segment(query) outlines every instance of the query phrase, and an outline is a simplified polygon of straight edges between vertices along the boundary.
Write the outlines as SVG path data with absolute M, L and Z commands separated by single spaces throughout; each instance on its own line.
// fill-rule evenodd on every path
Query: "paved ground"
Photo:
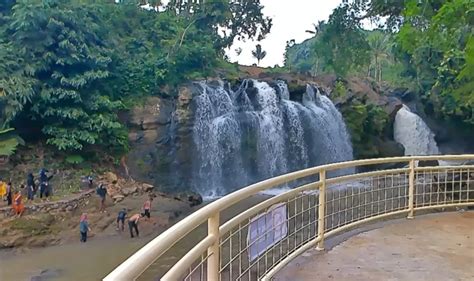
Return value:
M 397 280 L 410 281 L 470 281 L 474 280 L 474 212 L 440 213 L 415 217 L 415 220 L 398 220 L 392 223 L 386 224 L 382 227 L 352 236 L 345 241 L 324 252 L 318 252 L 312 249 L 296 259 L 277 275 L 274 280 L 279 281 L 318 280 L 381 281 L 393 281 Z

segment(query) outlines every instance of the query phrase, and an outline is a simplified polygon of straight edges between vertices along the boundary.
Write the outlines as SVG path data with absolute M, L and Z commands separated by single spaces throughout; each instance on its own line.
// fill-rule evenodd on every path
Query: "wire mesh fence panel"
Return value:
M 220 248 L 221 252 L 220 280 L 255 280 L 264 275 L 282 260 L 305 244 L 316 238 L 317 221 L 318 217 L 317 211 L 319 206 L 318 201 L 318 191 L 304 191 L 261 210 L 258 214 L 246 219 L 228 232 L 221 235 Z
M 442 207 L 466 206 L 474 204 L 474 165 L 420 167 L 420 158 L 401 157 L 392 159 L 366 160 L 336 164 L 304 170 L 297 176 L 285 175 L 278 180 L 259 183 L 244 189 L 250 190 L 226 200 L 212 208 L 215 202 L 208 205 L 205 215 L 195 216 L 195 222 L 192 227 L 181 226 L 181 236 L 174 240 L 170 231 L 166 236 L 172 247 L 159 253 L 159 259 L 147 270 L 159 278 L 172 272 L 169 276 L 180 276 L 179 280 L 193 281 L 191 280 L 207 281 L 218 273 L 218 280 L 229 281 L 238 280 L 249 281 L 270 277 L 287 262 L 313 245 L 324 246 L 323 237 L 333 235 L 340 231 L 387 216 L 406 214 L 410 217 L 418 210 Z M 260 191 L 284 186 L 281 193 L 256 200 L 254 196 Z M 390 163 L 393 169 L 379 170 L 364 170 L 363 164 L 368 166 L 376 164 Z M 245 198 L 255 200 L 242 208 L 241 204 Z M 469 158 L 465 156 L 453 157 L 443 157 L 456 159 Z M 225 219 L 222 215 L 231 210 Z M 351 172 L 335 173 L 341 170 Z M 240 209 L 232 210 L 237 205 Z
M 451 204 L 458 204 L 471 202 L 474 198 L 474 189 L 472 183 L 474 179 L 474 170 L 472 166 L 468 166 L 464 167 L 446 168 L 440 167 L 436 169 L 416 171 L 415 186 L 414 200 L 416 208 L 431 206 L 441 206 Z
M 328 185 L 326 192 L 325 221 L 325 230 L 330 231 L 357 221 L 375 216 L 405 209 L 407 208 L 408 200 L 408 172 L 402 173 L 389 173 L 382 175 L 372 176 L 344 181 Z
M 203 281 L 207 280 L 207 261 L 210 256 L 206 253 L 201 254 L 200 258 L 190 267 L 188 268 L 187 273 L 183 278 L 184 281 Z

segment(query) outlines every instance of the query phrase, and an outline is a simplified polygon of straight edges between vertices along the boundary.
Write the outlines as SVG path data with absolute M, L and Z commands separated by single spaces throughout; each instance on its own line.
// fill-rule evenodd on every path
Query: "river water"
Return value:
M 43 281 L 100 280 L 131 255 L 154 238 L 158 233 L 132 240 L 126 233 L 122 236 L 116 235 L 89 239 L 87 243 L 71 243 L 43 248 L 28 249 L 16 251 L 12 250 L 0 251 L 0 281 Z M 182 256 L 206 234 L 206 228 L 202 227 L 191 233 L 194 239 L 186 239 L 175 246 L 163 257 L 153 264 L 138 280 L 158 280 L 157 277 L 162 275 L 177 258 Z M 223 212 L 222 216 L 225 221 L 251 206 L 269 197 L 265 195 L 259 195 L 248 199 L 236 206 L 231 207 Z

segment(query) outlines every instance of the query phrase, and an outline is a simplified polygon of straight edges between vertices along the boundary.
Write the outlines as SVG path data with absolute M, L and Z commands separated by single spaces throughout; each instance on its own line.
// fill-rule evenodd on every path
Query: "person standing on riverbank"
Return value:
M 138 223 L 140 218 L 143 217 L 143 214 L 136 214 L 132 216 L 131 216 L 128 221 L 128 225 L 129 227 L 131 238 L 134 238 L 133 229 L 136 231 L 136 235 L 137 237 L 139 236 Z
M 27 177 L 27 198 L 29 201 L 33 201 L 36 192 L 36 188 L 33 174 L 31 173 L 29 173 Z
M 44 168 L 42 168 L 39 173 L 40 181 L 40 197 L 42 200 L 43 196 L 43 195 L 47 198 L 48 198 L 50 194 L 49 189 L 49 184 L 48 182 L 50 178 L 47 175 L 48 170 L 47 170 Z
M 117 218 L 117 230 L 118 230 L 122 229 L 120 230 L 124 231 L 124 224 L 127 213 L 126 208 L 124 208 L 120 211 L 119 212 Z M 121 223 L 121 229 L 120 226 L 120 221 Z
M 149 199 L 145 201 L 144 205 L 143 206 L 144 213 L 143 214 L 144 218 L 146 215 L 147 219 L 145 220 L 149 220 L 151 215 L 150 213 L 151 209 L 151 204 L 153 199 L 150 196 Z
M 9 182 L 6 187 L 6 192 L 7 206 L 11 206 L 13 201 L 13 189 L 12 184 L 13 183 Z
M 80 221 L 80 226 L 81 242 L 85 243 L 87 240 L 88 231 L 91 231 L 88 221 L 87 213 L 83 213 L 81 216 Z
M 105 212 L 105 203 L 107 192 L 107 190 L 104 184 L 100 184 L 96 191 L 100 198 L 100 205 L 99 212 Z
M 24 211 L 24 205 L 22 201 L 23 197 L 22 198 L 21 190 L 18 190 L 15 195 L 13 202 L 13 208 L 17 217 L 21 217 Z M 8 184 L 11 186 L 11 183 Z
M 7 195 L 7 188 L 6 183 L 2 180 L 0 178 L 0 197 L 2 201 L 5 200 L 5 196 Z

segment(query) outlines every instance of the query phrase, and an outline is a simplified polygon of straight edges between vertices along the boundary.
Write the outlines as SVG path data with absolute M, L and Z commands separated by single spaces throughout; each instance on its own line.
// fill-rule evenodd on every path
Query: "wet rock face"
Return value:
M 131 149 L 127 157 L 126 162 L 130 176 L 134 179 L 152 184 L 159 190 L 174 193 L 190 190 L 192 186 L 193 170 L 193 163 L 198 155 L 194 143 L 193 137 L 194 119 L 197 104 L 192 99 L 201 94 L 203 90 L 199 83 L 188 83 L 177 89 L 171 100 L 158 97 L 149 97 L 142 105 L 135 108 L 130 112 L 127 121 L 130 130 L 129 137 Z M 379 94 L 369 82 L 351 80 L 346 82 L 348 91 L 346 96 L 339 100 L 339 107 L 346 107 L 350 108 L 355 100 L 359 100 L 380 106 L 393 118 L 402 105 L 400 99 Z M 289 89 L 289 99 L 301 103 L 308 83 L 318 85 L 320 91 L 331 95 L 331 88 L 335 82 L 336 77 L 331 77 L 323 81 L 309 80 L 302 77 L 263 77 L 259 79 L 268 83 L 271 87 L 278 89 L 277 81 L 282 80 L 286 81 Z M 384 156 L 396 156 L 401 154 L 398 146 L 390 142 L 392 138 L 388 137 L 376 143 L 384 150 Z M 256 90 L 250 84 L 246 92 L 251 102 L 255 95 L 251 90 Z M 223 81 L 217 80 L 205 82 L 211 87 L 219 86 Z M 231 87 L 236 93 L 241 84 L 237 81 L 231 85 L 227 85 L 223 87 Z
M 143 104 L 132 109 L 127 119 L 127 123 L 129 127 L 129 140 L 131 149 L 126 159 L 126 164 L 132 178 L 155 185 L 159 189 L 166 191 L 173 191 L 189 189 L 187 182 L 191 179 L 186 176 L 190 168 L 192 156 L 191 146 L 192 142 L 192 124 L 191 120 L 192 112 L 191 103 L 194 93 L 193 84 L 187 84 L 179 88 L 174 99 L 166 99 L 158 97 L 149 97 Z

